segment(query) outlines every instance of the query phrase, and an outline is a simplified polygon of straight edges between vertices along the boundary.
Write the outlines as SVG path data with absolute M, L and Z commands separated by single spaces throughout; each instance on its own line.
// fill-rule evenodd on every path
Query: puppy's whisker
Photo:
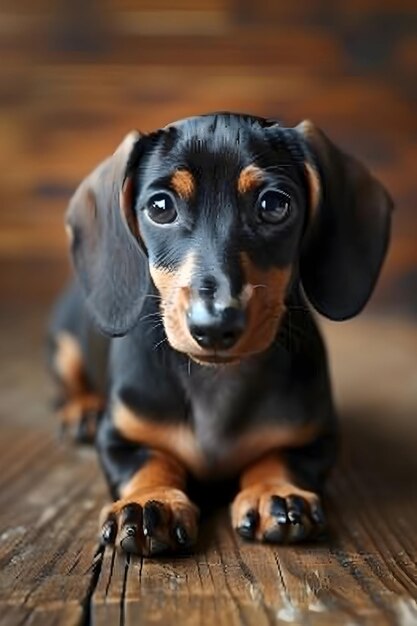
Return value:
M 150 331 L 153 331 L 159 328 L 163 328 L 163 322 L 164 321 L 160 320 L 159 321 L 152 326 L 151 325 Z
M 164 337 L 163 339 L 156 344 L 155 345 L 153 348 L 154 351 L 164 343 L 168 341 L 167 337 Z
M 156 311 L 158 312 L 153 312 L 143 316 L 139 318 L 139 321 L 143 321 L 147 319 L 149 319 L 155 317 L 160 317 L 161 314 L 160 311 Z
M 159 300 L 161 300 L 162 299 L 160 295 L 151 294 L 147 294 L 146 293 L 145 298 L 153 298 Z

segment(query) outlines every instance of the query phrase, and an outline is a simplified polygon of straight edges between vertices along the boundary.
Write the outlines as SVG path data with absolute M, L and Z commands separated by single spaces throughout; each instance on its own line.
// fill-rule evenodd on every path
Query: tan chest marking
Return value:
M 259 427 L 250 431 L 246 431 L 239 437 L 233 440 L 221 442 L 224 452 L 213 461 L 204 451 L 194 433 L 188 426 L 180 424 L 158 424 L 135 414 L 120 402 L 115 408 L 113 414 L 113 422 L 118 431 L 127 439 L 171 454 L 183 463 L 191 473 L 200 478 L 216 478 L 234 474 L 267 452 L 276 449 L 292 447 L 299 447 L 305 445 L 314 439 L 318 432 L 318 425 L 314 423 L 298 426 L 287 425 Z

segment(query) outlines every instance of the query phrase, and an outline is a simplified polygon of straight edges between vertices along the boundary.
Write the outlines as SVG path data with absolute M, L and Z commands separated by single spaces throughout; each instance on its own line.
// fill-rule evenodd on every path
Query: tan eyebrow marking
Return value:
M 320 200 L 321 194 L 321 190 L 320 179 L 316 168 L 306 161 L 305 160 L 304 166 L 308 180 L 309 186 L 309 207 L 311 215 L 314 215 L 317 211 Z
M 247 165 L 240 173 L 238 180 L 238 192 L 241 194 L 245 193 L 260 185 L 264 179 L 264 174 L 261 169 L 254 165 Z
M 182 169 L 183 170 L 178 170 L 172 175 L 171 180 L 171 185 L 175 192 L 182 198 L 187 200 L 191 198 L 195 191 L 195 181 L 193 175 L 188 170 Z

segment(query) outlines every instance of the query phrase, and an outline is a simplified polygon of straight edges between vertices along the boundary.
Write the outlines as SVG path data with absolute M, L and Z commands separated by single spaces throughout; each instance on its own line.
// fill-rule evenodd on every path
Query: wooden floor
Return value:
M 97 626 L 132 625 L 271 625 L 275 624 L 408 626 L 417 624 L 417 358 L 417 327 L 401 320 L 365 317 L 353 323 L 326 325 L 325 330 L 331 350 L 336 394 L 342 417 L 344 435 L 342 457 L 329 486 L 328 507 L 331 528 L 329 536 L 322 544 L 293 547 L 254 546 L 237 538 L 231 529 L 226 511 L 219 511 L 203 523 L 196 553 L 188 558 L 151 560 L 125 559 L 109 550 L 104 554 L 96 553 L 97 514 L 107 495 L 93 452 L 59 442 L 48 402 L 52 390 L 42 365 L 41 332 L 45 317 L 44 307 L 32 306 L 28 312 L 3 311 L 0 338 L 5 365 L 0 374 L 1 439 L 0 449 L 0 626 L 35 626 L 93 624 Z

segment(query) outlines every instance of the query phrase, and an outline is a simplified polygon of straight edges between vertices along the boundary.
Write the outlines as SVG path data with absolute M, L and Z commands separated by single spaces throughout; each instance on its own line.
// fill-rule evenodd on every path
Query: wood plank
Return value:
M 36 626 L 75 626 L 82 623 L 86 614 L 85 607 L 92 580 L 92 558 L 96 549 L 97 516 L 104 499 L 105 489 L 93 452 L 82 448 L 78 449 L 58 441 L 56 425 L 50 407 L 51 387 L 46 374 L 43 356 L 45 308 L 33 307 L 29 316 L 21 306 L 12 313 L 2 306 L 0 318 L 0 341 L 2 348 L 2 366 L 0 370 L 0 419 L 1 427 L 0 450 L 0 622 L 2 626 L 18 626 L 25 624 Z
M 67 626 L 81 623 L 85 612 L 84 604 L 87 600 L 92 577 L 91 568 L 92 558 L 96 548 L 97 514 L 103 501 L 104 489 L 95 459 L 74 449 L 63 448 L 47 430 L 31 431 L 25 426 L 14 427 L 8 426 L 3 432 L 0 451 L 0 623 L 14 625 L 28 621 L 35 625 L 61 624 Z

